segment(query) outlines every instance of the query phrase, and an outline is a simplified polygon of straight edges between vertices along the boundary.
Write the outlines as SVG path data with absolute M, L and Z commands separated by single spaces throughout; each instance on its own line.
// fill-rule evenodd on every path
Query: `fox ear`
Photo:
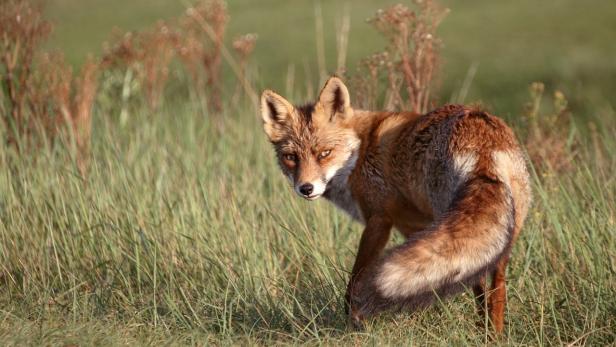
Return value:
M 318 103 L 323 109 L 326 115 L 329 116 L 329 120 L 331 120 L 337 115 L 347 115 L 351 110 L 349 93 L 347 88 L 340 78 L 333 76 L 326 82 L 319 95 L 318 99 Z
M 270 90 L 266 90 L 262 93 L 261 100 L 261 113 L 264 124 L 264 129 L 269 138 L 273 141 L 280 136 L 281 126 L 289 122 L 294 113 L 294 107 L 285 99 L 281 96 Z

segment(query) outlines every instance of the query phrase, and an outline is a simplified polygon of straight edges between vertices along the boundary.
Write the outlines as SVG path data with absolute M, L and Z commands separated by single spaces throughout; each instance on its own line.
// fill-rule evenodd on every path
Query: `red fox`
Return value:
M 358 326 L 367 317 L 387 309 L 416 309 L 428 305 L 434 297 L 452 295 L 466 287 L 473 288 L 482 317 L 484 307 L 488 307 L 490 320 L 497 334 L 503 331 L 506 300 L 505 276 L 511 248 L 521 229 L 531 201 L 529 177 L 522 152 L 511 129 L 500 119 L 478 109 L 457 105 L 447 105 L 423 115 L 407 112 L 378 112 L 353 110 L 348 90 L 340 78 L 332 77 L 325 83 L 316 102 L 296 107 L 281 96 L 267 89 L 261 96 L 261 110 L 265 132 L 275 149 L 282 170 L 300 196 L 309 200 L 325 197 L 365 226 L 345 297 L 350 319 Z M 393 227 L 406 237 L 406 242 L 383 254 Z M 486 286 L 486 278 L 492 275 L 491 289 Z

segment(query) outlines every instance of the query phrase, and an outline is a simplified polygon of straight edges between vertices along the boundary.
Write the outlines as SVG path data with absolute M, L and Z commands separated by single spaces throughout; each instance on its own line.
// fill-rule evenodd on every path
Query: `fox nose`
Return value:
M 313 191 L 314 187 L 312 184 L 308 183 L 307 183 L 300 186 L 299 191 L 305 196 L 310 196 L 310 195 Z

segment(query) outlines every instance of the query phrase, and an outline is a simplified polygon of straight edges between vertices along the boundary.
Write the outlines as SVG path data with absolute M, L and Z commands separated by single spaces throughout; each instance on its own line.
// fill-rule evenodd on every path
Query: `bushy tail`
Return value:
M 366 274 L 369 278 L 359 290 L 359 296 L 355 298 L 357 313 L 364 316 L 392 307 L 406 307 L 415 308 L 424 306 L 430 303 L 436 294 L 440 296 L 452 294 L 477 281 L 481 275 L 492 269 L 498 260 L 509 250 L 514 226 L 514 208 L 510 189 L 505 182 L 481 175 L 470 179 L 460 187 L 448 211 L 430 228 L 414 235 L 403 244 L 390 251 L 377 266 Z

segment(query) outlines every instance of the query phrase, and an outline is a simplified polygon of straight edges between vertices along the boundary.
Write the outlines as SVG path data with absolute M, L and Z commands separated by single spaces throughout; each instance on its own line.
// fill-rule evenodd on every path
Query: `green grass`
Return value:
M 241 115 L 227 114 L 222 126 L 214 127 L 190 102 L 152 114 L 138 109 L 124 127 L 98 113 L 90 175 L 83 181 L 61 147 L 47 149 L 32 158 L 17 158 L 13 152 L 1 150 L 1 165 L 6 168 L 0 177 L 0 275 L 0 340 L 5 344 L 200 344 L 209 343 L 222 344 L 406 344 L 425 345 L 489 343 L 484 331 L 475 327 L 474 303 L 470 292 L 416 314 L 382 315 L 363 332 L 348 330 L 341 300 L 361 228 L 325 202 L 308 203 L 294 196 L 276 166 L 271 149 L 261 132 L 259 121 L 247 110 Z M 569 173 L 555 177 L 534 178 L 535 203 L 514 253 L 509 273 L 509 298 L 507 335 L 502 344 L 529 345 L 577 343 L 591 345 L 614 344 L 616 269 L 615 213 L 616 184 L 611 173 L 616 167 L 613 157 L 598 161 L 591 145 L 580 149 L 578 165 Z M 600 135 L 600 145 L 612 154 L 616 147 L 609 130 Z M 612 121 L 604 129 L 615 129 Z
M 0 240 L 0 345 L 206 345 L 294 345 L 493 345 L 484 330 L 476 328 L 475 304 L 470 292 L 416 313 L 385 314 L 370 322 L 365 332 L 347 329 L 342 298 L 362 228 L 324 201 L 310 203 L 296 197 L 280 173 L 255 111 L 247 105 L 234 105 L 216 122 L 192 101 L 167 101 L 159 112 L 151 112 L 137 103 L 130 105 L 127 123 L 120 123 L 115 100 L 101 98 L 95 108 L 93 155 L 88 176 L 84 180 L 61 144 L 51 144 L 26 157 L 2 146 L 0 151 Z M 485 1 L 447 2 L 452 11 L 441 31 L 446 45 L 442 100 L 458 92 L 467 69 L 474 61 L 480 64 L 467 101 L 483 100 L 497 114 L 505 116 L 521 135 L 526 129 L 519 116 L 531 81 L 545 80 L 549 91 L 562 87 L 571 100 L 574 167 L 561 175 L 548 170 L 533 171 L 534 203 L 521 236 L 514 249 L 508 277 L 509 295 L 506 335 L 497 345 L 615 345 L 616 339 L 616 172 L 616 115 L 610 92 L 616 85 L 613 37 L 615 5 L 593 0 L 582 4 L 567 0 L 540 3 L 524 0 L 512 4 L 498 4 Z M 305 95 L 299 77 L 306 59 L 316 85 L 313 3 L 231 1 L 230 33 L 259 32 L 255 61 L 260 75 L 257 84 L 282 90 L 289 63 L 298 69 L 297 96 Z M 51 3 L 47 13 L 59 23 L 51 46 L 64 47 L 71 61 L 78 65 L 86 51 L 95 51 L 113 25 L 137 29 L 182 8 L 183 4 L 163 1 L 92 1 L 61 0 Z M 351 64 L 383 43 L 362 20 L 377 9 L 367 0 L 352 3 L 352 25 L 349 51 Z M 334 28 L 334 10 L 343 8 L 342 2 L 323 5 L 325 25 Z M 327 35 L 328 63 L 334 64 L 334 39 Z M 591 119 L 598 127 L 594 139 L 586 126 Z

